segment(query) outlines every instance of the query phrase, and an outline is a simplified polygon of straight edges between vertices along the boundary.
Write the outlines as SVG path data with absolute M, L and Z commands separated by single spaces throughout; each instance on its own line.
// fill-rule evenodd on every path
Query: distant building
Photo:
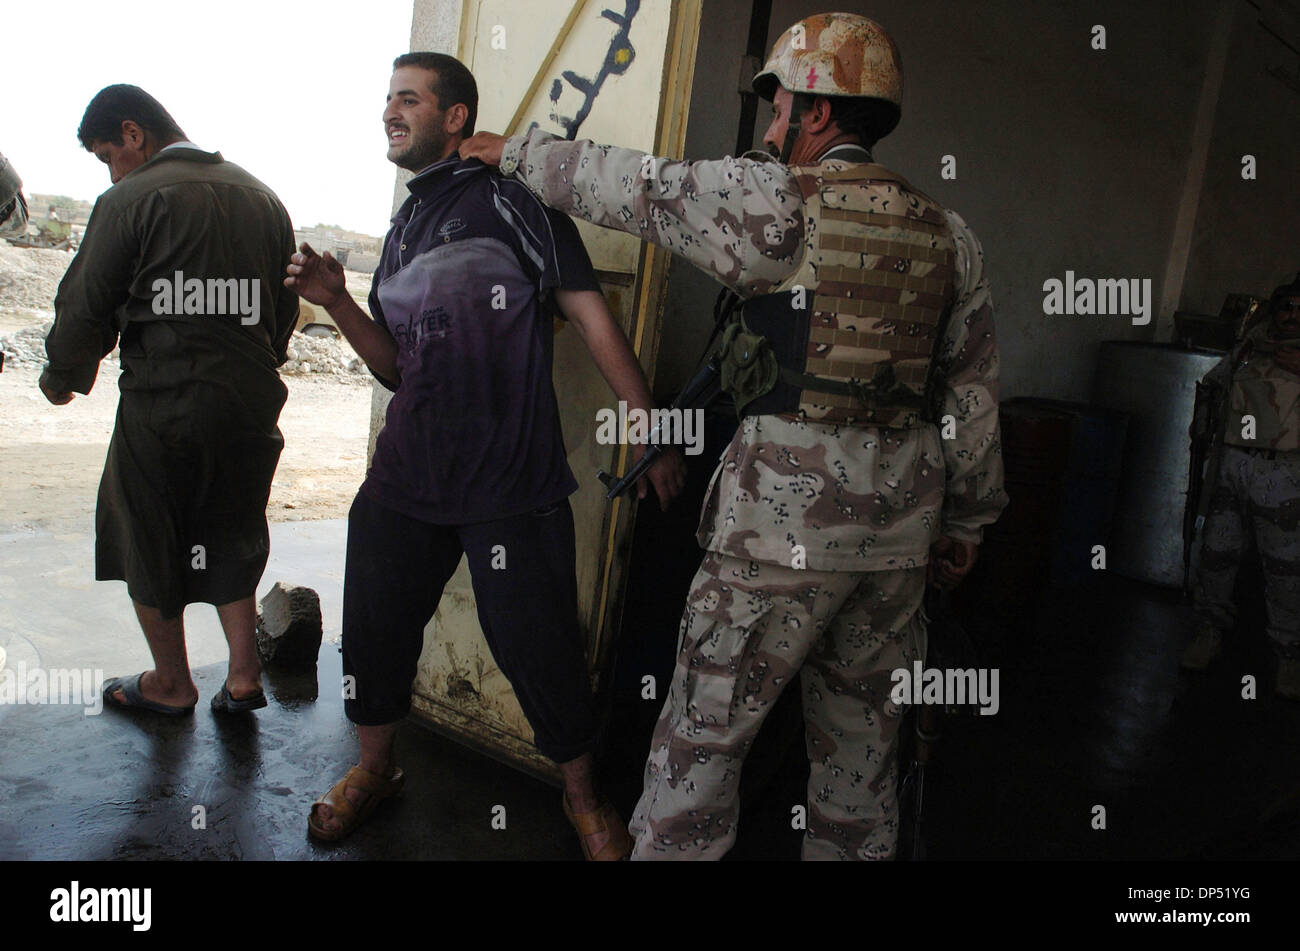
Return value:
M 329 252 L 347 268 L 369 273 L 377 269 L 380 240 L 376 237 L 320 225 L 314 227 L 295 229 L 296 244 L 306 243 L 319 253 Z

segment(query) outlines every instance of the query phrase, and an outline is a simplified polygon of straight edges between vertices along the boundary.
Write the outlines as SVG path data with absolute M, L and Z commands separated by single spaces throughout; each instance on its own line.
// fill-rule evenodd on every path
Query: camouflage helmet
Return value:
M 878 98 L 901 110 L 902 71 L 899 53 L 888 33 L 877 23 L 860 15 L 845 13 L 827 13 L 805 18 L 787 29 L 776 42 L 765 66 L 752 80 L 753 90 L 764 99 L 772 101 L 778 84 L 793 93 L 814 96 Z

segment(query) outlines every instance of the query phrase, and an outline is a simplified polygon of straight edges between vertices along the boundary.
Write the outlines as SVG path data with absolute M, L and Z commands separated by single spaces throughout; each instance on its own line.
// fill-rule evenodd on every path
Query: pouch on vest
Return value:
M 817 394 L 831 394 L 849 402 L 845 413 L 870 424 L 890 425 L 901 409 L 915 418 L 925 420 L 934 417 L 932 380 L 927 381 L 925 397 L 911 390 L 899 380 L 891 363 L 883 362 L 870 366 L 871 377 L 863 380 L 831 380 L 800 370 L 809 348 L 809 311 L 792 307 L 792 292 L 780 292 L 751 299 L 743 303 L 744 317 L 734 316 L 724 331 L 718 351 L 722 388 L 734 398 L 738 416 L 791 414 L 797 412 L 802 402 Z
M 762 335 L 751 333 L 742 318 L 733 321 L 725 330 L 718 350 L 721 388 L 733 398 L 738 415 L 744 415 L 746 406 L 770 392 L 778 383 L 779 371 L 777 359 L 768 342 Z
M 942 376 L 935 368 L 956 296 L 956 245 L 943 208 L 882 166 L 832 160 L 813 166 L 790 167 L 803 199 L 805 245 L 797 268 L 771 292 L 744 301 L 745 333 L 765 337 L 778 365 L 776 383 L 737 407 L 739 415 L 778 415 L 821 423 L 911 429 L 932 424 L 940 404 Z

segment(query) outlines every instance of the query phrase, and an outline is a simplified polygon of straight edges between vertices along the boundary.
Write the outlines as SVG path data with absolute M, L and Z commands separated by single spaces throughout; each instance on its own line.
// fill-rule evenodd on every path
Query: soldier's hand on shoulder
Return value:
M 462 159 L 477 159 L 487 165 L 496 167 L 500 165 L 506 138 L 498 134 L 487 132 L 479 132 L 462 142 L 459 148 L 459 154 Z

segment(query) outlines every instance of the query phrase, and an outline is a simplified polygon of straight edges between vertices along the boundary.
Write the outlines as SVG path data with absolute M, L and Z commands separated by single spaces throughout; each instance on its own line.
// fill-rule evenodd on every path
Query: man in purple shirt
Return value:
M 341 839 L 405 778 L 391 756 L 396 727 L 407 714 L 425 627 L 462 555 L 467 556 L 485 639 L 534 730 L 537 749 L 558 763 L 565 786 L 564 807 L 590 860 L 623 859 L 631 847 L 622 819 L 593 789 L 592 750 L 597 729 L 578 624 L 573 521 L 567 498 L 578 487 L 566 460 L 551 374 L 552 307 L 574 324 L 610 387 L 631 408 L 651 409 L 651 396 L 635 355 L 606 305 L 572 220 L 547 209 L 524 188 L 478 162 L 456 156 L 462 138 L 472 135 L 478 96 L 473 76 L 458 60 L 438 53 L 412 53 L 397 57 L 384 116 L 390 162 L 416 173 L 387 237 L 370 296 L 371 320 L 348 296 L 339 262 L 304 245 L 289 267 L 286 285 L 326 310 L 381 383 L 394 392 L 370 468 L 350 513 L 343 619 L 344 674 L 355 678 L 355 694 L 344 705 L 361 738 L 361 763 L 312 808 L 308 830 L 319 839 Z M 685 479 L 680 454 L 668 452 L 648 474 L 663 505 L 679 494 Z M 504 547 L 505 567 L 493 557 Z

